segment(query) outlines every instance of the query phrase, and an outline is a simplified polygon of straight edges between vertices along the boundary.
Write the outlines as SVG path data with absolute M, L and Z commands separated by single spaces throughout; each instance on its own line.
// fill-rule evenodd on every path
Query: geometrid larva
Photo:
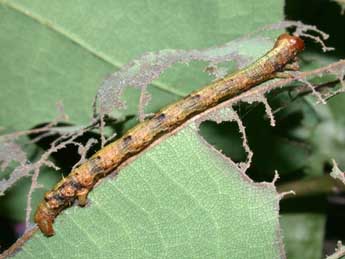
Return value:
M 282 72 L 288 64 L 294 62 L 297 54 L 304 49 L 304 42 L 298 37 L 287 34 L 282 34 L 277 40 L 273 48 L 263 56 L 247 67 L 216 81 L 205 87 L 188 95 L 181 100 L 162 109 L 154 115 L 151 119 L 144 121 L 128 131 L 125 135 L 101 149 L 88 160 L 73 170 L 67 177 L 63 179 L 50 191 L 46 193 L 35 214 L 35 221 L 40 229 L 46 236 L 50 236 L 54 234 L 53 223 L 57 215 L 65 208 L 72 204 L 76 198 L 81 206 L 86 204 L 88 194 L 98 180 L 111 172 L 130 157 L 146 148 L 158 138 L 164 134 L 171 131 L 195 115 L 202 112 L 263 82 L 276 77 L 278 72 Z

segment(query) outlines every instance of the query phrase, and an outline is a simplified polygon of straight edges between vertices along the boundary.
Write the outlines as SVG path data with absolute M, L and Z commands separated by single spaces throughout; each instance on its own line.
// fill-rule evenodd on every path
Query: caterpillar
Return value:
M 58 214 L 65 208 L 70 206 L 77 199 L 80 206 L 84 206 L 87 201 L 87 195 L 97 182 L 101 178 L 113 171 L 121 164 L 129 158 L 145 149 L 157 139 L 164 134 L 171 131 L 179 126 L 195 115 L 200 113 L 261 83 L 277 77 L 282 71 L 290 69 L 296 69 L 296 66 L 292 66 L 296 61 L 297 54 L 304 49 L 304 44 L 303 40 L 296 36 L 292 36 L 286 33 L 278 37 L 272 49 L 253 63 L 238 71 L 214 82 L 192 93 L 180 100 L 162 109 L 151 118 L 140 123 L 130 130 L 120 138 L 102 148 L 58 183 L 53 189 L 44 195 L 44 199 L 39 205 L 35 214 L 34 219 L 42 233 L 48 236 L 54 235 L 53 223 Z

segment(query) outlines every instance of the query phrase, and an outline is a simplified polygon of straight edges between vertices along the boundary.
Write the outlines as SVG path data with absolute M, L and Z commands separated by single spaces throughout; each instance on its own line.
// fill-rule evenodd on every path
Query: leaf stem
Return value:
M 297 195 L 288 195 L 284 196 L 284 199 L 288 199 L 306 196 L 325 194 L 337 193 L 345 190 L 345 185 L 340 181 L 333 178 L 329 175 L 325 175 L 317 177 L 295 181 L 288 182 L 277 186 L 277 189 L 279 193 L 287 192 L 293 190 Z

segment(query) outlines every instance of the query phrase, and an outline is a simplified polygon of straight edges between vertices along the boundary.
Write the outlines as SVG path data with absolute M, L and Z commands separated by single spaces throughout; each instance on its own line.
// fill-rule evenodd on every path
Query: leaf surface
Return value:
M 41 258 L 74 256 L 87 258 L 102 257 L 184 257 L 188 258 L 213 257 L 241 258 L 245 257 L 278 258 L 282 253 L 278 222 L 278 197 L 273 184 L 257 185 L 252 183 L 218 154 L 204 145 L 194 131 L 186 130 L 144 154 L 123 170 L 117 180 L 107 180 L 90 194 L 90 207 L 86 209 L 75 207 L 68 209 L 57 220 L 55 224 L 57 235 L 48 239 L 37 233 L 16 256 Z M 203 48 L 224 43 L 264 25 L 280 21 L 283 17 L 283 1 L 254 2 L 249 0 L 243 1 L 163 1 L 85 1 L 78 3 L 67 1 L 4 1 L 0 2 L 0 36 L 0 74 L 5 86 L 1 96 L 0 125 L 13 130 L 30 128 L 40 123 L 52 120 L 56 113 L 54 109 L 56 101 L 62 100 L 67 114 L 75 124 L 85 124 L 90 118 L 92 100 L 102 79 L 129 61 L 145 52 L 169 48 L 181 49 Z M 210 79 L 195 72 L 203 66 L 198 65 L 187 71 L 185 66 L 169 71 L 151 85 L 150 92 L 153 96 L 148 111 L 154 111 L 206 83 Z M 124 113 L 136 114 L 138 93 L 130 90 L 125 96 L 129 107 Z M 256 56 L 262 46 L 258 45 L 252 48 Z
M 264 25 L 276 22 L 282 19 L 282 1 L 266 1 L 262 3 L 250 1 L 228 1 L 220 0 L 210 3 L 206 1 L 202 2 L 194 0 L 182 3 L 178 1 L 163 2 L 158 0 L 150 1 L 89 1 L 78 3 L 67 1 L 59 1 L 49 2 L 40 0 L 26 1 L 11 1 L 1 0 L 0 5 L 0 55 L 0 72 L 2 83 L 0 125 L 13 130 L 26 129 L 53 119 L 56 113 L 54 104 L 61 99 L 72 122 L 83 125 L 88 121 L 92 112 L 91 104 L 97 88 L 105 77 L 133 59 L 148 51 L 155 51 L 168 48 L 179 49 L 203 48 L 224 43 Z M 187 93 L 185 87 L 191 86 L 200 87 L 206 81 L 198 81 L 197 77 L 184 78 L 177 72 L 161 81 L 155 82 L 151 88 L 153 106 L 156 109 L 179 98 Z M 135 114 L 137 109 L 136 93 L 132 91 L 128 97 L 130 106 L 126 113 Z
M 279 233 L 278 208 L 279 197 L 272 183 L 256 184 L 239 171 L 229 160 L 207 146 L 194 129 L 188 127 L 144 153 L 122 170 L 115 180 L 106 180 L 90 194 L 90 205 L 86 210 L 76 206 L 67 210 L 57 218 L 55 225 L 56 235 L 48 239 L 39 232 L 24 246 L 22 251 L 14 258 L 64 258 L 72 255 L 85 258 L 225 258 L 263 258 L 280 258 L 282 251 Z
M 168 48 L 182 49 L 203 48 L 222 44 L 264 25 L 280 21 L 283 17 L 283 2 L 271 0 L 262 3 L 249 0 L 243 1 L 229 1 L 221 0 L 210 2 L 196 0 L 185 2 L 176 1 L 164 2 L 157 0 L 148 2 L 106 1 L 85 1 L 78 3 L 67 1 L 59 1 L 49 2 L 40 0 L 26 1 L 13 1 L 0 0 L 0 64 L 1 92 L 0 126 L 9 131 L 28 129 L 42 123 L 52 121 L 56 116 L 55 103 L 61 100 L 72 124 L 85 125 L 91 117 L 93 99 L 99 86 L 105 77 L 117 70 L 132 59 L 137 57 L 148 51 L 155 51 Z M 193 66 L 172 67 L 148 88 L 153 97 L 146 112 L 154 111 L 180 98 L 192 90 L 200 87 L 211 80 L 202 70 L 206 64 L 193 64 Z M 11 199 L 1 198 L 5 208 L 10 204 L 12 213 L 5 215 L 16 220 L 24 218 L 24 203 L 27 197 L 20 195 L 15 197 L 21 201 L 15 201 L 14 194 Z M 125 94 L 128 107 L 124 114 L 137 114 L 138 92 L 130 88 Z M 45 189 L 35 191 L 41 195 L 65 172 L 57 172 L 51 181 L 44 180 Z M 245 51 L 253 56 L 259 56 L 258 50 L 263 48 L 260 43 Z M 15 188 L 27 189 L 26 181 L 15 186 Z M 211 138 L 219 138 L 216 134 L 212 134 Z M 35 198 L 33 208 L 38 204 Z

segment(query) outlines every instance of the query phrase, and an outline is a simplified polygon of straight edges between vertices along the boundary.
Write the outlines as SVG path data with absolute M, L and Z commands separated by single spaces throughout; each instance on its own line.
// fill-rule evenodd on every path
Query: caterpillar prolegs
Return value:
M 85 205 L 87 200 L 87 195 L 100 178 L 104 177 L 115 169 L 130 157 L 140 152 L 146 148 L 162 135 L 171 131 L 179 126 L 195 115 L 215 106 L 225 100 L 233 97 L 263 82 L 274 78 L 291 64 L 295 62 L 297 54 L 304 49 L 304 41 L 298 37 L 287 34 L 282 34 L 276 41 L 272 49 L 256 61 L 248 66 L 236 72 L 214 82 L 192 93 L 180 100 L 162 109 L 158 112 L 150 119 L 142 122 L 130 130 L 123 136 L 117 140 L 107 145 L 96 153 L 88 160 L 73 170 L 67 177 L 63 179 L 50 191 L 46 193 L 35 214 L 35 221 L 40 229 L 46 236 L 50 236 L 54 234 L 53 223 L 58 214 L 65 208 L 69 206 L 77 199 L 80 205 Z

